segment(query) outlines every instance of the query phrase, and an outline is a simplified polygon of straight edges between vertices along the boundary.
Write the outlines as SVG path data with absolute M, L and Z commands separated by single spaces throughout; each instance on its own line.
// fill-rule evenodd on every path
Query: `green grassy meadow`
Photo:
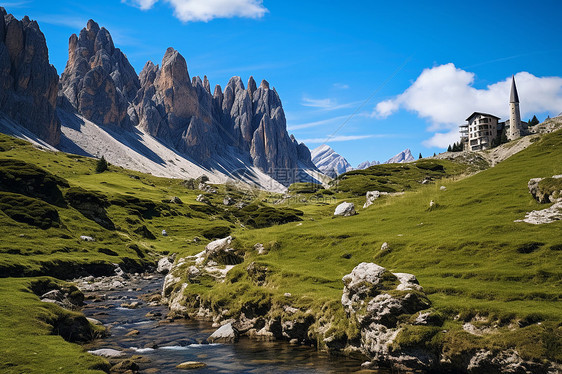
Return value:
M 537 203 L 527 190 L 528 179 L 562 174 L 562 130 L 542 137 L 530 147 L 494 167 L 467 177 L 474 170 L 470 166 L 443 160 L 424 160 L 405 165 L 381 165 L 343 175 L 329 190 L 299 185 L 290 187 L 292 197 L 279 204 L 272 204 L 282 196 L 258 191 L 247 193 L 232 186 L 216 186 L 218 194 L 206 194 L 179 180 L 161 178 L 112 166 L 102 174 L 95 174 L 96 159 L 40 150 L 23 141 L 0 134 L 0 173 L 10 185 L 22 185 L 18 192 L 0 179 L 0 354 L 0 370 L 7 373 L 32 372 L 42 366 L 45 372 L 93 372 L 104 367 L 104 361 L 88 355 L 80 347 L 52 334 L 52 315 L 65 311 L 54 305 L 44 305 L 29 287 L 39 275 L 68 279 L 82 272 L 106 274 L 116 262 L 129 271 L 141 271 L 165 254 L 177 253 L 179 257 L 199 253 L 212 238 L 230 234 L 235 238 L 233 245 L 245 260 L 230 271 L 224 284 L 207 279 L 186 289 L 187 295 L 197 295 L 217 310 L 227 309 L 233 317 L 250 305 L 272 310 L 288 302 L 313 314 L 334 321 L 333 328 L 351 337 L 356 331 L 348 324 L 340 302 L 343 286 L 341 278 L 362 261 L 373 262 L 392 271 L 415 274 L 435 309 L 444 316 L 443 332 L 418 330 L 405 331 L 395 343 L 405 345 L 422 342 L 443 350 L 467 350 L 476 347 L 502 348 L 516 347 L 525 358 L 562 361 L 562 220 L 537 226 L 516 221 L 530 211 L 551 206 Z M 499 330 L 496 334 L 479 337 L 463 332 L 462 323 L 480 315 Z M 402 195 L 382 197 L 367 209 L 362 209 L 365 191 L 376 189 L 389 192 L 406 192 Z M 343 201 L 354 202 L 359 215 L 349 217 L 333 217 L 334 208 Z M 111 222 L 97 223 L 79 203 L 88 200 Z M 252 263 L 268 270 L 265 282 L 259 286 L 246 269 Z M 226 194 L 249 205 L 245 208 L 225 207 L 221 202 Z M 253 248 L 256 243 L 263 243 L 270 253 L 259 256 Z M 201 192 L 210 200 L 210 205 L 195 201 Z M 96 238 L 92 243 L 79 239 L 82 234 Z M 20 172 L 11 166 L 23 161 Z M 381 251 L 382 243 L 387 242 L 390 250 Z M 169 202 L 176 195 L 182 204 Z M 426 178 L 434 180 L 428 184 L 419 183 Z M 24 184 L 31 179 L 34 189 Z M 549 188 L 555 182 L 545 181 Z

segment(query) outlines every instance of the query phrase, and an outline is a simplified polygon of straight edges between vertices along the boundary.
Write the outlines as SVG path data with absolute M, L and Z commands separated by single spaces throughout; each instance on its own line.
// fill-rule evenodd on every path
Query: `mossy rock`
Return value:
M 10 159 L 0 159 L 0 191 L 10 192 L 25 195 L 30 197 L 37 198 L 54 205 L 60 206 L 64 206 L 65 202 L 59 187 L 68 187 L 66 180 L 56 176 L 45 170 L 32 164 L 23 161 Z
M 0 192 L 0 210 L 15 221 L 25 223 L 43 229 L 47 229 L 53 227 L 60 227 L 60 218 L 58 212 L 55 207 L 40 200 L 22 195 L 8 192 Z

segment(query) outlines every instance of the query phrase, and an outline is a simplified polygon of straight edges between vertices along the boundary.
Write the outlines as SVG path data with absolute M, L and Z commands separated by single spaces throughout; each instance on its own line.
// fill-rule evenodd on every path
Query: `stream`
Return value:
M 195 319 L 170 321 L 166 319 L 167 307 L 144 301 L 140 296 L 160 292 L 163 284 L 163 276 L 150 275 L 136 277 L 126 286 L 107 291 L 84 292 L 92 298 L 97 295 L 96 299 L 87 299 L 83 311 L 86 316 L 102 322 L 104 326 L 109 327 L 110 336 L 96 340 L 84 346 L 88 351 L 108 348 L 122 351 L 125 355 L 118 360 L 133 357 L 140 367 L 140 373 L 185 373 L 186 370 L 176 369 L 176 365 L 188 361 L 197 361 L 206 364 L 204 368 L 192 370 L 198 373 L 262 373 L 266 372 L 299 373 L 345 373 L 361 371 L 361 361 L 338 356 L 331 356 L 317 351 L 314 347 L 294 345 L 284 341 L 260 341 L 243 337 L 235 344 L 206 344 L 205 340 L 215 331 L 210 322 Z M 131 309 L 120 306 L 129 303 L 139 302 L 139 307 Z M 156 316 L 147 316 L 149 312 Z M 132 331 L 134 335 L 126 335 Z

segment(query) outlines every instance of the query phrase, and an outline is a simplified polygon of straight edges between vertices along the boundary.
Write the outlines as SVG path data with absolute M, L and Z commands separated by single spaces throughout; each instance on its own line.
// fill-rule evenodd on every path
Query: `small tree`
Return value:
M 423 158 L 421 152 L 419 155 L 419 159 L 422 159 Z
M 532 119 L 529 121 L 528 122 L 529 126 L 534 126 L 540 123 L 540 122 L 536 116 L 535 114 Z
M 101 159 L 98 160 L 96 166 L 96 173 L 101 173 L 107 170 L 108 168 L 108 164 L 103 155 L 101 158 Z
M 447 149 L 447 152 L 452 152 L 452 148 L 450 144 Z

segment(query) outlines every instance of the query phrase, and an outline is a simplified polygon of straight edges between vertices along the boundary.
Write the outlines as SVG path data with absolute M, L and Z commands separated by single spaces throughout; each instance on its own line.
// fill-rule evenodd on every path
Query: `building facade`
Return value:
M 478 112 L 475 112 L 465 120 L 469 123 L 460 126 L 461 138 L 465 144 L 464 148 L 465 150 L 476 151 L 483 150 L 491 148 L 492 140 L 496 138 L 498 133 L 498 122 L 500 118 L 490 114 Z

